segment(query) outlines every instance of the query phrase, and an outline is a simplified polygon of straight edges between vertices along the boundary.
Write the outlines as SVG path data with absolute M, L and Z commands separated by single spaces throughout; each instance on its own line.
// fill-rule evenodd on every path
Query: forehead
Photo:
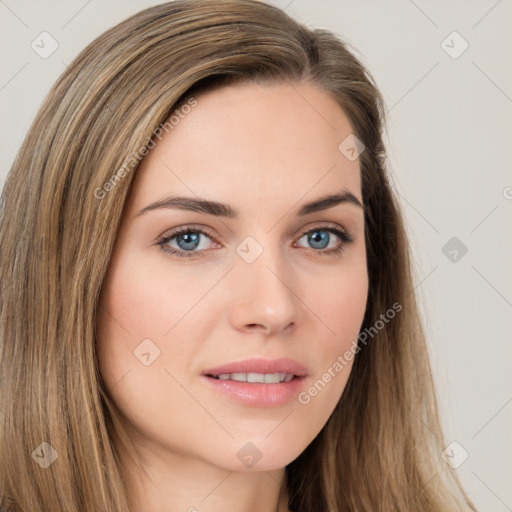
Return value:
M 311 85 L 276 84 L 272 85 L 245 84 L 225 87 L 199 95 L 193 108 L 187 110 L 141 162 L 134 185 L 134 200 L 136 207 L 169 193 L 179 193 L 209 197 L 232 204 L 241 212 L 250 202 L 283 203 L 287 201 L 295 202 L 310 191 L 314 195 L 344 188 L 360 197 L 359 161 L 349 161 L 337 147 L 352 131 L 348 118 L 333 98 L 325 92 Z

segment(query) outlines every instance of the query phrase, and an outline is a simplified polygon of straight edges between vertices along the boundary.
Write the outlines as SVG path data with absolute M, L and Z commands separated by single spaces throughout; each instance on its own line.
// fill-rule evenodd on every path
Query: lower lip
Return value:
M 304 377 L 295 377 L 291 381 L 273 384 L 241 382 L 230 380 L 221 380 L 209 377 L 203 375 L 202 378 L 206 380 L 207 384 L 215 390 L 236 401 L 250 406 L 259 407 L 274 407 L 283 405 L 295 399 L 300 392 L 303 385 Z

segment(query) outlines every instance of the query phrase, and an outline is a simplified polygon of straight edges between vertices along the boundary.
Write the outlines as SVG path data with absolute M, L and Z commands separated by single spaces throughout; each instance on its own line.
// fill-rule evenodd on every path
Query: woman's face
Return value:
M 358 150 L 349 136 L 352 132 L 348 119 L 332 98 L 314 86 L 262 85 L 249 84 L 223 88 L 198 96 L 190 109 L 186 108 L 140 164 L 126 208 L 100 299 L 98 351 L 101 371 L 108 393 L 131 424 L 131 436 L 140 454 L 167 462 L 188 457 L 234 471 L 278 469 L 295 459 L 322 429 L 341 396 L 351 370 L 353 353 L 365 310 L 368 287 L 362 202 Z M 338 198 L 318 202 L 331 195 Z

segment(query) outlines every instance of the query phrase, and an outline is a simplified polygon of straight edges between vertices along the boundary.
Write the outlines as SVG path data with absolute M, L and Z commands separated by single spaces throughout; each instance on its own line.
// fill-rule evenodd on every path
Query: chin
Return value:
M 231 441 L 231 447 L 223 452 L 222 457 L 225 467 L 232 471 L 271 471 L 278 470 L 283 468 L 295 460 L 304 450 L 308 444 L 285 434 L 281 436 L 274 434 L 267 434 L 259 436 L 247 437 L 242 441 L 236 440 Z M 235 456 L 225 457 L 230 452 Z

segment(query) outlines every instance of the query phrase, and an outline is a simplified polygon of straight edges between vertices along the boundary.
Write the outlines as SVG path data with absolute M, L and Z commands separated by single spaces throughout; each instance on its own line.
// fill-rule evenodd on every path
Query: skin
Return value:
M 300 218 L 295 212 L 303 204 L 345 188 L 362 202 L 359 160 L 349 161 L 337 147 L 353 131 L 345 114 L 328 94 L 311 85 L 264 85 L 248 84 L 226 87 L 197 96 L 198 103 L 143 159 L 128 199 L 100 299 L 98 353 L 101 374 L 109 394 L 128 421 L 132 448 L 121 451 L 122 463 L 127 473 L 132 510 L 150 512 L 215 512 L 235 509 L 240 512 L 288 510 L 278 498 L 285 466 L 296 458 L 323 428 L 339 399 L 350 374 L 351 360 L 306 406 L 295 399 L 274 408 L 243 405 L 207 387 L 200 376 L 203 370 L 226 363 L 256 357 L 271 359 L 289 357 L 309 368 L 302 389 L 307 390 L 351 345 L 361 328 L 368 291 L 363 208 L 347 202 Z M 144 206 L 170 195 L 193 196 L 226 203 L 241 212 L 237 220 L 177 209 L 159 208 L 137 215 Z M 156 242 L 172 229 L 192 224 L 207 228 L 212 236 L 203 236 L 193 258 L 166 254 Z M 351 234 L 353 241 L 344 245 L 341 255 L 327 254 L 302 233 L 324 223 L 337 223 Z M 254 262 L 248 264 L 235 250 L 250 235 L 264 250 Z M 147 367 L 133 353 L 144 339 L 151 339 L 161 354 Z M 255 465 L 247 469 L 236 453 L 250 441 L 263 455 Z M 167 245 L 185 252 L 186 241 L 178 237 Z M 330 248 L 340 244 L 339 236 L 327 233 Z

